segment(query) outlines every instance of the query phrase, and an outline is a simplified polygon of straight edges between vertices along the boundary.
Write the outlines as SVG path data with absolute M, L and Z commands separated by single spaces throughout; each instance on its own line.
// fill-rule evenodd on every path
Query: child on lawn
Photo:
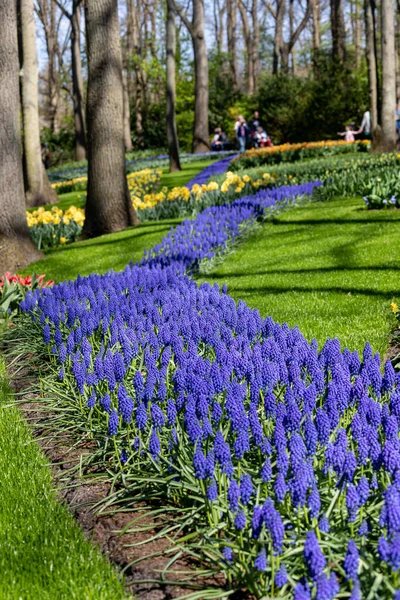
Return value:
M 345 141 L 348 142 L 353 142 L 355 141 L 355 137 L 354 136 L 357 132 L 352 130 L 352 126 L 350 125 L 346 125 L 345 129 L 347 130 L 344 132 L 338 132 L 338 135 L 343 136 L 345 137 Z

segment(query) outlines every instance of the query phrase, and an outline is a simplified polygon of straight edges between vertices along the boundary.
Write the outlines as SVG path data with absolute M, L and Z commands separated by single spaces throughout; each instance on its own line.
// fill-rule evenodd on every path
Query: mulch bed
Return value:
M 50 463 L 59 498 L 66 503 L 83 530 L 86 537 L 95 543 L 120 570 L 125 569 L 125 578 L 130 591 L 137 600 L 169 600 L 194 592 L 196 589 L 163 583 L 160 573 L 165 569 L 172 555 L 150 556 L 154 553 L 162 553 L 170 547 L 169 540 L 161 538 L 135 547 L 128 546 L 143 541 L 159 531 L 160 526 L 156 520 L 151 521 L 146 516 L 139 524 L 153 526 L 153 531 L 120 534 L 121 530 L 142 513 L 119 512 L 112 515 L 97 514 L 93 506 L 108 496 L 112 485 L 107 481 L 90 481 L 72 476 L 66 485 L 65 475 L 67 470 L 79 464 L 81 455 L 90 451 L 88 444 L 80 446 L 66 434 L 50 436 L 44 426 L 50 415 L 43 412 L 43 407 L 28 390 L 37 382 L 36 374 L 26 367 L 14 364 L 8 371 L 11 387 L 19 395 L 20 409 L 32 429 L 33 433 Z M 194 576 L 189 578 L 190 583 L 219 588 L 225 584 L 222 576 L 212 580 L 196 579 L 195 565 L 181 558 L 175 562 L 171 570 L 165 577 L 165 581 L 175 580 L 173 571 L 185 571 L 185 579 L 192 570 Z M 236 600 L 250 598 L 246 593 L 239 591 L 230 597 Z M 145 560 L 127 568 L 130 563 L 141 558 Z M 151 580 L 155 583 L 141 583 L 142 580 Z

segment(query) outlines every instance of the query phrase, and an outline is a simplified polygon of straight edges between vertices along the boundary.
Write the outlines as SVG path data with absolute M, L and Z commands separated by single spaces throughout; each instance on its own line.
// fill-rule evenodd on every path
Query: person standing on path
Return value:
M 359 134 L 363 133 L 363 139 L 370 139 L 371 137 L 371 122 L 370 111 L 366 110 L 363 115 L 362 121 L 359 130 L 354 133 Z
M 239 152 L 242 153 L 245 151 L 248 134 L 248 128 L 245 120 L 243 116 L 239 116 L 239 125 L 236 131 L 236 135 L 238 142 L 239 148 Z

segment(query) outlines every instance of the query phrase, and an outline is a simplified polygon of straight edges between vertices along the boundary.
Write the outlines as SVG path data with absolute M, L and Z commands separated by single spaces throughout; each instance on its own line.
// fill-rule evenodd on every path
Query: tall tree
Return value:
M 314 75 L 318 75 L 319 69 L 320 56 L 321 38 L 321 23 L 320 25 L 321 13 L 320 0 L 314 0 L 313 4 L 312 15 L 312 41 L 313 55 L 312 53 L 313 67 Z
M 381 122 L 383 137 L 383 150 L 388 152 L 395 149 L 397 140 L 395 121 L 396 97 L 396 72 L 395 49 L 395 16 L 393 0 L 382 0 L 381 4 L 382 22 L 382 97 Z
M 17 0 L 5 0 L 0 3 L 0 163 L 0 272 L 3 273 L 7 270 L 14 271 L 25 266 L 41 256 L 30 240 L 26 218 L 20 140 L 19 103 L 19 70 L 17 16 Z
M 227 14 L 227 45 L 230 69 L 234 91 L 237 91 L 239 83 L 238 74 L 237 47 L 236 43 L 237 41 L 237 35 L 236 31 L 237 27 L 237 0 L 227 0 L 226 4 Z
M 283 37 L 283 27 L 286 10 L 286 0 L 277 0 L 277 6 L 275 14 L 275 29 L 274 44 L 273 67 L 273 73 L 278 74 L 279 58 L 280 57 L 281 64 L 281 69 L 283 73 L 289 73 L 289 57 L 295 45 L 306 26 L 310 18 L 314 0 L 307 0 L 305 10 L 302 18 L 296 28 L 293 27 L 289 34 L 289 38 L 286 42 Z
M 139 10 L 140 4 L 136 5 L 134 0 L 127 0 L 127 46 L 130 58 L 128 65 L 130 70 L 131 64 L 133 61 L 134 81 L 132 88 L 132 97 L 134 98 L 135 118 L 135 124 L 137 144 L 140 148 L 144 146 L 143 109 L 145 98 L 145 85 L 144 74 L 141 68 L 142 54 L 142 47 L 139 32 Z
M 366 54 L 368 70 L 369 96 L 369 106 L 371 121 L 371 129 L 374 133 L 378 124 L 378 87 L 377 70 L 376 51 L 374 25 L 372 0 L 364 0 L 365 32 L 366 30 Z
M 139 222 L 132 205 L 127 184 L 123 132 L 123 106 L 122 61 L 118 15 L 118 0 L 85 0 L 85 11 L 88 63 L 87 124 L 88 132 L 88 183 L 84 234 L 90 237 L 120 230 Z
M 179 155 L 179 147 L 176 123 L 176 12 L 173 0 L 167 0 L 166 46 L 166 109 L 167 137 L 169 157 L 170 172 L 181 170 Z
M 210 147 L 209 138 L 209 121 L 208 117 L 209 99 L 208 64 L 207 50 L 205 39 L 205 23 L 204 0 L 192 0 L 192 19 L 190 21 L 182 7 L 175 3 L 176 9 L 183 21 L 191 37 L 192 41 L 194 54 L 195 80 L 195 114 L 193 144 L 193 152 L 198 153 L 208 151 Z
M 331 22 L 332 44 L 332 56 L 335 61 L 343 63 L 346 57 L 346 50 L 345 29 L 343 11 L 343 4 L 342 0 L 330 0 L 330 14 Z
M 36 46 L 36 31 L 33 0 L 19 0 L 20 37 L 21 45 L 20 49 L 21 65 L 21 85 L 23 132 L 24 165 L 25 171 L 26 202 L 28 206 L 38 206 L 59 201 L 56 192 L 52 189 L 42 162 L 40 136 L 38 91 L 39 83 L 38 64 Z
M 259 23 L 258 4 L 258 0 L 252 0 L 252 6 L 251 10 L 252 18 L 253 36 L 252 51 L 252 57 L 254 77 L 254 84 L 255 90 L 257 89 L 259 80 L 261 67 L 260 66 L 260 28 Z
M 255 82 L 254 63 L 253 59 L 254 55 L 253 48 L 253 37 L 252 37 L 250 25 L 247 13 L 247 8 L 243 0 L 239 0 L 238 5 L 239 11 L 241 16 L 243 33 L 243 37 L 245 42 L 246 54 L 246 62 L 247 90 L 248 94 L 251 95 L 255 92 Z
M 36 0 L 36 11 L 43 28 L 48 59 L 47 72 L 47 90 L 49 114 L 49 122 L 51 130 L 57 135 L 60 130 L 60 103 L 61 89 L 59 57 L 59 47 L 58 36 L 60 21 L 57 17 L 56 12 L 57 6 L 54 0 Z
M 72 9 L 70 13 L 59 0 L 54 0 L 70 23 L 71 68 L 72 76 L 72 95 L 74 115 L 75 139 L 75 157 L 78 161 L 86 159 L 86 141 L 85 120 L 84 97 L 84 90 L 82 70 L 82 64 L 80 43 L 81 29 L 81 16 L 82 0 L 72 0 Z

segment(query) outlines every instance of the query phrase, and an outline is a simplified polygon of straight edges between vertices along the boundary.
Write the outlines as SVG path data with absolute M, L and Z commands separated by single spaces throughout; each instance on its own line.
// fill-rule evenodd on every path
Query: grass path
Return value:
M 244 242 L 204 279 L 210 282 L 226 283 L 230 294 L 237 300 L 242 299 L 251 307 L 258 308 L 263 316 L 271 315 L 278 322 L 287 322 L 291 327 L 297 326 L 308 339 L 315 337 L 321 344 L 329 337 L 338 337 L 348 348 L 361 350 L 367 339 L 375 350 L 386 351 L 390 330 L 394 320 L 388 305 L 393 298 L 400 299 L 400 211 L 366 211 L 360 198 L 337 198 L 330 201 L 291 210 L 262 226 L 260 230 Z
M 0 471 L 1 475 L 0 512 L 0 599 L 5 600 L 121 600 L 126 597 L 122 585 L 112 567 L 91 542 L 85 540 L 81 530 L 68 511 L 55 497 L 50 469 L 44 456 L 33 439 L 29 429 L 17 407 L 10 402 L 12 398 L 6 377 L 4 364 L 0 358 Z

